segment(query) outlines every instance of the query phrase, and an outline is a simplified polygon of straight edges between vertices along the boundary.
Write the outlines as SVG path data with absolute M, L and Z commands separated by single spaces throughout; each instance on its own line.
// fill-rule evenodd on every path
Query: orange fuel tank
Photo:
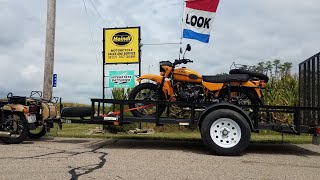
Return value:
M 202 76 L 196 72 L 190 69 L 183 67 L 181 68 L 174 69 L 173 76 L 173 78 L 177 81 L 187 82 L 194 83 L 202 83 Z

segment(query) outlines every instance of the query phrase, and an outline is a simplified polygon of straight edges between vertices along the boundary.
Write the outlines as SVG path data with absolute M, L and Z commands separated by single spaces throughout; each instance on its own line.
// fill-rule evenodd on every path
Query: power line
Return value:
M 182 44 L 182 42 L 178 42 L 180 43 L 143 43 L 140 45 L 173 45 Z
M 92 5 L 97 13 L 100 17 L 103 22 L 106 23 L 105 19 L 103 18 L 101 14 L 96 7 L 92 1 L 93 0 L 89 0 Z
M 93 50 L 93 52 L 96 58 L 97 64 L 99 64 L 98 58 L 95 52 L 96 48 L 94 44 L 94 40 L 91 26 L 88 13 L 87 8 L 85 1 L 86 0 L 83 0 L 83 2 L 86 14 L 88 20 L 88 24 L 90 31 L 91 38 Z

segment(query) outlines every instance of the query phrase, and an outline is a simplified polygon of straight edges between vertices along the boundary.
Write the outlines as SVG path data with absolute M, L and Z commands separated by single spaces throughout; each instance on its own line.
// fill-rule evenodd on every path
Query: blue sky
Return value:
M 214 22 L 214 26 L 209 45 L 190 40 L 183 40 L 182 48 L 189 42 L 192 46 L 192 51 L 186 55 L 195 62 L 186 66 L 203 74 L 215 74 L 228 71 L 233 61 L 240 64 L 248 64 L 253 65 L 261 61 L 279 59 L 293 63 L 293 70 L 297 71 L 298 63 L 320 51 L 320 25 L 319 0 L 267 0 L 221 0 Z M 58 87 L 54 89 L 54 95 L 63 97 L 63 101 L 85 103 L 90 103 L 90 98 L 98 98 L 102 96 L 102 55 L 102 28 L 112 27 L 141 26 L 142 44 L 180 42 L 183 0 L 142 0 L 138 1 L 128 0 L 91 0 L 102 15 L 102 20 L 95 10 L 89 0 L 85 0 L 88 10 L 88 17 L 85 12 L 82 0 L 57 0 L 57 14 L 55 60 L 54 72 L 58 74 Z M 42 90 L 45 41 L 46 15 L 46 0 L 0 0 L 0 93 L 1 98 L 11 91 L 17 95 L 29 95 L 31 90 Z M 179 45 L 146 46 L 142 46 L 142 73 L 158 73 L 158 63 L 162 60 L 173 60 L 178 57 Z M 115 66 L 107 66 L 107 69 L 114 70 L 138 69 L 133 66 L 119 65 Z M 90 32 L 89 23 L 91 27 L 92 39 Z

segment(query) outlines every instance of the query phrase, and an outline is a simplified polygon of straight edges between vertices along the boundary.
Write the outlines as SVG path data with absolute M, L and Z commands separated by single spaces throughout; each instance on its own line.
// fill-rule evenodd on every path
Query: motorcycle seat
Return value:
M 251 77 L 255 77 L 261 80 L 265 80 L 263 81 L 267 82 L 269 81 L 269 77 L 266 75 L 262 73 L 252 71 L 241 69 L 233 69 L 229 71 L 229 74 L 247 74 Z
M 203 80 L 203 81 L 207 82 L 216 83 L 235 82 L 244 82 L 249 80 L 249 75 L 247 74 L 228 74 L 224 75 L 208 76 L 202 76 Z

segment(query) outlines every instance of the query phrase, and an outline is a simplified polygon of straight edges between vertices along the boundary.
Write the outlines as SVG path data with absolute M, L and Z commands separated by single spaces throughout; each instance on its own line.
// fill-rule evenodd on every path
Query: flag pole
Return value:
M 185 0 L 181 0 L 183 1 L 182 4 L 182 12 L 181 27 L 180 31 L 181 30 L 180 44 L 182 44 L 183 34 L 183 25 L 184 21 L 183 23 L 184 17 L 185 4 Z

